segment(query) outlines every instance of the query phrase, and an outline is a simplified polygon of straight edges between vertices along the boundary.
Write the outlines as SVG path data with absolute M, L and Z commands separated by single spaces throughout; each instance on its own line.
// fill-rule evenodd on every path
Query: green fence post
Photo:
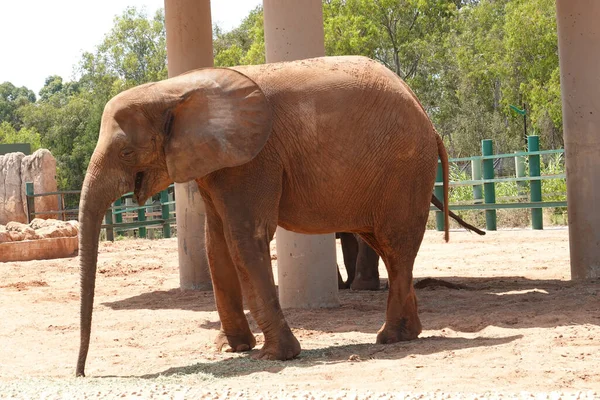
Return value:
M 118 198 L 114 203 L 115 211 L 116 209 L 115 220 L 115 224 L 119 224 L 123 223 L 123 216 L 122 212 L 123 210 L 121 206 L 122 206 L 122 202 L 121 198 Z M 116 230 L 117 234 L 121 233 L 121 230 Z
M 436 211 L 436 229 L 439 231 L 444 231 L 444 214 L 440 211 Z M 443 203 L 444 201 L 444 190 L 443 186 L 435 186 L 434 189 L 435 196 Z M 443 171 L 441 162 L 438 161 L 437 173 L 436 178 L 436 183 L 443 182 Z
M 114 237 L 113 216 L 113 211 L 112 206 L 106 210 L 105 217 L 105 225 L 109 225 L 106 229 L 106 237 L 108 241 L 114 241 Z
M 491 182 L 489 183 L 484 183 L 484 199 L 486 204 L 496 204 L 495 193 L 495 184 Z M 494 179 L 494 160 L 490 158 L 491 159 L 484 159 L 482 163 L 483 165 L 483 180 Z M 496 209 L 490 209 L 485 211 L 486 219 L 486 229 L 492 231 L 497 230 Z M 482 140 L 482 156 L 489 156 L 493 155 L 493 144 L 492 140 Z
M 163 238 L 171 238 L 171 231 L 170 224 L 168 220 L 170 216 L 169 209 L 169 204 L 164 204 L 169 202 L 169 197 L 168 190 L 164 190 L 160 192 L 161 212 L 163 221 L 164 221 L 162 229 L 163 229 Z
M 34 190 L 34 186 L 32 182 L 26 182 L 26 193 L 27 213 L 28 223 L 31 223 L 32 219 L 35 218 L 35 205 Z
M 471 162 L 472 179 L 476 181 L 481 181 L 482 179 L 481 160 L 477 159 L 473 159 Z M 473 190 L 474 204 L 479 204 L 483 203 L 483 187 L 480 183 L 479 185 L 473 185 Z
M 515 165 L 516 177 L 518 178 L 522 178 L 526 176 L 526 171 L 525 158 L 522 156 L 515 156 Z M 527 186 L 525 181 L 517 181 L 518 193 L 520 195 L 522 195 L 525 190 Z
M 138 217 L 138 221 L 142 221 L 140 222 L 146 221 L 146 206 L 141 208 L 137 210 Z M 143 226 L 139 228 L 139 237 L 142 238 L 146 238 L 147 236 L 147 230 L 145 226 Z M 144 206 L 142 205 L 138 205 L 138 207 Z
M 58 210 L 57 218 L 60 220 L 64 221 L 66 220 L 64 210 L 63 203 L 63 194 L 58 194 L 57 197 L 57 212 Z
M 530 202 L 542 202 L 542 197 L 541 180 L 530 180 Z M 529 155 L 529 165 L 530 177 L 540 177 L 541 173 L 540 162 L 540 155 Z M 543 217 L 542 208 L 532 208 L 531 211 L 532 225 L 532 229 L 537 230 L 543 229 Z M 528 137 L 528 152 L 539 152 L 539 137 L 532 135 Z

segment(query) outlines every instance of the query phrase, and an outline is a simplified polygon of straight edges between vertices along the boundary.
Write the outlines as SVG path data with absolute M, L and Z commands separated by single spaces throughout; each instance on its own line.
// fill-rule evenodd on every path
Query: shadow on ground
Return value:
M 101 304 L 115 310 L 124 310 L 147 309 L 151 310 L 170 309 L 178 309 L 194 311 L 203 311 L 205 312 L 216 311 L 214 296 L 212 291 L 183 291 L 178 288 L 165 291 L 156 291 L 150 292 L 113 302 L 106 302 Z
M 488 326 L 497 326 L 509 328 L 519 328 L 552 327 L 579 324 L 589 324 L 600 325 L 600 280 L 581 281 L 533 280 L 520 277 L 478 278 L 444 277 L 444 281 L 458 285 L 464 289 L 454 289 L 434 284 L 423 289 L 418 289 L 419 311 L 424 330 L 437 330 L 447 328 L 462 332 L 477 332 Z M 332 309 L 307 310 L 299 309 L 285 309 L 286 318 L 293 329 L 302 329 L 326 332 L 349 332 L 356 331 L 375 334 L 384 321 L 387 291 L 367 292 L 357 292 L 346 290 L 340 292 L 341 307 Z M 115 310 L 148 309 L 181 309 L 195 311 L 216 311 L 212 292 L 182 292 L 178 288 L 167 291 L 155 291 L 114 302 L 103 304 Z M 216 316 L 214 321 L 208 320 L 201 327 L 207 329 L 219 329 L 219 322 Z M 256 332 L 256 325 L 251 321 L 251 326 Z
M 258 349 L 243 354 L 238 357 L 215 362 L 197 363 L 187 366 L 173 367 L 158 373 L 139 376 L 127 376 L 127 378 L 134 378 L 153 379 L 163 376 L 182 376 L 200 374 L 205 374 L 220 378 L 234 377 L 248 375 L 259 372 L 277 373 L 288 367 L 306 368 L 321 364 L 336 364 L 366 362 L 370 360 L 396 360 L 415 355 L 427 355 L 447 351 L 451 351 L 484 346 L 496 346 L 505 344 L 521 338 L 522 334 L 500 338 L 488 338 L 484 337 L 472 339 L 440 337 L 436 336 L 423 338 L 415 341 L 399 343 L 390 345 L 362 344 L 356 344 L 306 350 L 303 350 L 299 357 L 293 360 L 285 361 L 267 361 L 253 360 L 252 355 L 258 353 Z M 105 376 L 104 378 L 113 378 L 116 376 Z

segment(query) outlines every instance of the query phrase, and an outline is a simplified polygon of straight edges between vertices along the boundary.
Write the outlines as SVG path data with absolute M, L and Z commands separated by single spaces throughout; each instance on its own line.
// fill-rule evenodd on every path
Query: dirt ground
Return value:
M 0 383 L 7 385 L 25 379 L 50 385 L 83 382 L 108 382 L 130 388 L 142 381 L 164 386 L 172 384 L 218 390 L 265 392 L 285 390 L 288 394 L 304 390 L 353 390 L 357 393 L 402 391 L 411 392 L 500 392 L 505 393 L 589 390 L 600 396 L 600 280 L 577 283 L 570 281 L 567 229 L 513 230 L 490 232 L 484 237 L 453 230 L 449 243 L 444 243 L 442 233 L 428 230 L 414 269 L 416 281 L 431 276 L 467 286 L 461 290 L 435 286 L 417 290 L 423 332 L 417 341 L 388 345 L 374 345 L 376 332 L 383 323 L 387 292 L 340 292 L 341 308 L 312 310 L 285 309 L 286 318 L 304 349 L 297 359 L 285 362 L 254 361 L 249 354 L 217 353 L 211 344 L 220 326 L 212 292 L 181 292 L 178 288 L 176 239 L 103 242 L 100 247 L 92 337 L 85 379 L 73 379 L 79 339 L 78 258 L 0 264 Z M 255 323 L 250 320 L 260 348 L 263 338 Z M 384 265 L 380 265 L 383 285 L 387 276 Z M 338 245 L 338 263 L 343 263 Z

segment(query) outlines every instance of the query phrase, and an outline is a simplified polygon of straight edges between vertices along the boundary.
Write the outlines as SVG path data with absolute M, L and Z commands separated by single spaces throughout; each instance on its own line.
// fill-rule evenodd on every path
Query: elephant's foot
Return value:
M 359 277 L 354 280 L 350 286 L 350 290 L 370 290 L 372 291 L 380 289 L 380 284 L 379 277 L 364 279 Z
M 349 288 L 350 286 L 351 280 L 350 276 L 346 282 L 345 282 L 341 276 L 340 272 L 339 271 L 339 266 L 337 270 L 338 284 L 338 289 L 340 290 L 344 290 Z
M 281 360 L 283 361 L 295 358 L 300 353 L 301 349 L 300 343 L 288 328 L 287 332 L 280 334 L 279 338 L 273 340 L 265 339 L 265 343 L 259 353 L 253 357 L 256 359 L 263 360 Z
M 218 334 L 214 341 L 217 351 L 222 351 L 224 347 L 226 352 L 241 352 L 248 351 L 255 347 L 256 341 L 254 336 L 249 330 L 246 334 L 238 335 L 227 335 L 222 329 Z
M 417 315 L 409 324 L 409 318 L 403 318 L 393 327 L 385 323 L 379 331 L 377 335 L 376 344 L 389 344 L 404 341 L 408 341 L 416 339 L 421 332 L 421 324 Z
M 346 282 L 338 280 L 338 289 L 341 290 L 345 290 L 350 288 L 350 285 Z

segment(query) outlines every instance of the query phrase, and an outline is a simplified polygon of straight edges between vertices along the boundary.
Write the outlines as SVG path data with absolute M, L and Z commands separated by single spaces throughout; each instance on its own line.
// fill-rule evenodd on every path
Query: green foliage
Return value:
M 35 93 L 25 87 L 15 87 L 11 82 L 5 82 L 0 85 L 0 122 L 7 122 L 13 126 L 17 130 L 21 128 L 22 122 L 17 112 L 18 108 L 34 102 L 36 101 Z
M 102 89 L 113 95 L 125 89 L 148 82 L 161 80 L 167 78 L 166 55 L 166 35 L 164 21 L 164 13 L 162 9 L 157 11 L 153 18 L 149 19 L 145 11 L 132 7 L 128 7 L 121 16 L 115 17 L 113 29 L 107 34 L 95 53 L 85 53 L 80 66 L 83 83 L 94 88 L 102 87 Z
M 555 0 L 520 0 L 507 3 L 504 27 L 505 34 L 504 45 L 505 50 L 504 65 L 507 70 L 505 74 L 508 83 L 506 91 L 505 106 L 510 102 L 519 104 L 524 102 L 528 105 L 531 121 L 539 134 L 544 147 L 563 147 L 562 130 L 562 119 L 559 74 L 558 45 L 555 4 Z
M 343 55 L 350 54 L 367 56 L 374 59 L 378 45 L 379 28 L 375 22 L 368 14 L 365 9 L 365 2 L 358 0 L 324 0 L 323 5 L 325 44 L 326 55 Z
M 248 16 L 242 20 L 240 26 L 228 32 L 224 32 L 216 25 L 213 30 L 213 43 L 214 65 L 224 67 L 228 66 L 261 64 L 265 63 L 264 21 L 262 7 L 260 6 L 250 12 Z
M 463 202 L 472 203 L 474 199 L 473 190 L 472 186 L 451 186 L 449 189 L 449 199 L 450 203 L 454 204 Z M 459 168 L 459 166 L 455 164 L 450 164 L 450 168 L 449 177 L 450 182 L 457 182 L 471 180 L 471 178 L 464 169 Z
M 2 121 L 0 124 L 0 143 L 6 144 L 23 143 L 29 143 L 31 146 L 32 153 L 41 147 L 41 139 L 40 134 L 33 129 L 29 128 L 21 128 L 20 130 L 16 130 L 10 123 L 6 121 Z
M 546 201 L 565 201 L 567 192 L 566 181 L 565 177 L 554 179 L 542 180 L 542 187 L 543 199 Z M 541 167 L 542 175 L 554 175 L 565 174 L 564 154 L 554 154 L 548 161 L 546 164 L 543 159 L 540 161 Z

